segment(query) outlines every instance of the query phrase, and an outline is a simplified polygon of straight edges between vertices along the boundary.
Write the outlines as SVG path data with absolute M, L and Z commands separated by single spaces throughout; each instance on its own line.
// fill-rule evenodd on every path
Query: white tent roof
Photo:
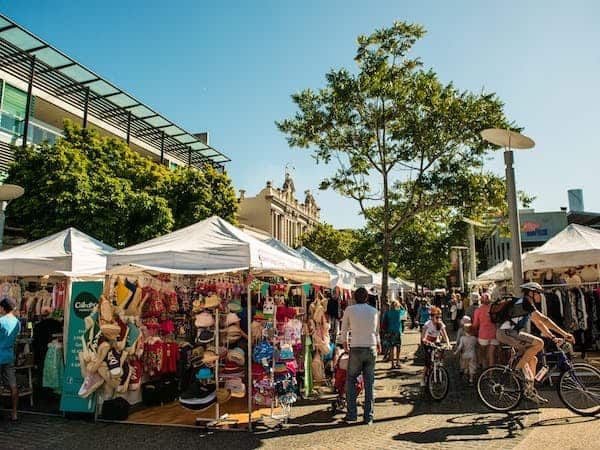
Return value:
M 304 262 L 304 270 L 310 271 L 327 273 L 328 271 L 322 267 L 315 264 L 308 258 L 304 255 L 275 238 L 270 238 L 262 242 L 264 242 L 278 250 L 300 259 Z M 322 286 L 326 287 L 330 287 L 331 283 L 331 274 L 330 277 L 330 281 Z
M 367 285 L 373 283 L 373 273 L 359 263 L 355 263 L 347 259 L 336 265 L 339 267 L 354 274 L 355 278 L 355 283 L 359 285 Z
M 331 275 L 331 283 L 329 287 L 333 289 L 337 286 L 343 289 L 352 289 L 354 286 L 354 274 L 339 267 L 305 247 L 300 247 L 297 251 L 305 258 L 312 262 L 316 266 L 323 270 L 328 271 Z
M 102 273 L 106 268 L 107 255 L 115 250 L 115 249 L 95 239 L 72 227 L 52 235 L 5 251 L 0 252 L 0 275 L 7 276 L 32 276 L 55 275 L 84 276 Z
M 600 264 L 600 231 L 580 225 L 570 224 L 562 231 L 553 237 L 540 247 L 528 252 L 523 255 L 523 268 L 525 271 L 532 270 L 538 270 L 571 267 L 590 264 Z
M 309 282 L 325 286 L 329 284 L 329 274 L 306 270 L 302 259 L 279 250 L 249 235 L 221 218 L 214 216 L 205 220 L 168 234 L 112 253 L 108 259 L 107 270 L 112 273 L 126 273 L 145 270 L 157 272 L 189 274 L 211 274 L 251 269 L 257 275 L 281 276 L 300 282 Z
M 473 282 L 473 284 L 501 281 L 508 280 L 512 279 L 512 262 L 509 260 L 504 260 L 486 271 L 480 274 Z
M 388 287 L 392 289 L 397 290 L 403 287 L 399 282 L 392 277 L 388 275 Z M 380 287 L 382 286 L 382 272 L 378 272 L 380 273 L 376 273 L 373 277 L 373 284 Z

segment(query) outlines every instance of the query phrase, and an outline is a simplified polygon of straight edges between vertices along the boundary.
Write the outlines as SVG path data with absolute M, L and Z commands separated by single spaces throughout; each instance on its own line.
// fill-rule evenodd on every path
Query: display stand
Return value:
M 207 428 L 212 427 L 216 427 L 220 425 L 231 425 L 236 424 L 240 421 L 228 417 L 228 414 L 220 415 L 220 405 L 218 400 L 215 405 L 215 418 L 204 418 L 200 416 L 196 418 L 196 425 L 203 426 Z M 218 307 L 215 312 L 215 346 L 217 353 L 219 352 L 220 328 L 220 312 Z M 219 371 L 220 360 L 216 360 L 214 374 L 215 374 L 216 390 L 218 390 L 220 382 Z

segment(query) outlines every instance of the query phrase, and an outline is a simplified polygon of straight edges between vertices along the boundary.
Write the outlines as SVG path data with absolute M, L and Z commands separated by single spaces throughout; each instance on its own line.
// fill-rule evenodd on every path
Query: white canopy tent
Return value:
M 124 274 L 144 271 L 187 274 L 210 274 L 250 270 L 257 276 L 280 276 L 299 282 L 308 282 L 323 286 L 329 285 L 329 274 L 306 269 L 304 260 L 289 253 L 277 249 L 249 235 L 221 218 L 214 216 L 205 220 L 168 234 L 115 252 L 108 256 L 107 272 Z
M 322 270 L 329 272 L 331 275 L 331 282 L 329 287 L 332 289 L 338 287 L 342 289 L 354 289 L 354 273 L 345 270 L 316 254 L 306 247 L 300 247 L 297 251 L 305 258 Z
M 562 231 L 553 237 L 540 247 L 528 252 L 523 255 L 523 271 L 573 267 L 581 265 L 600 264 L 600 231 L 589 227 L 574 224 L 570 224 Z
M 508 280 L 512 280 L 512 262 L 509 260 L 504 260 L 486 271 L 482 273 L 470 284 L 474 285 L 478 285 L 502 281 Z
M 367 285 L 372 284 L 374 274 L 359 263 L 353 262 L 347 259 L 337 264 L 337 267 L 354 274 L 355 281 L 356 285 Z
M 101 274 L 106 269 L 107 255 L 114 251 L 115 249 L 95 239 L 72 227 L 52 235 L 8 250 L 0 252 L 0 276 L 42 276 L 46 275 L 57 276 L 82 277 Z
M 303 261 L 305 270 L 317 272 L 328 272 L 324 268 L 317 265 L 312 261 L 304 255 L 275 238 L 271 238 L 264 241 L 267 244 L 273 247 L 278 250 L 300 259 Z M 330 287 L 332 277 L 330 275 L 330 282 L 322 286 L 326 287 Z

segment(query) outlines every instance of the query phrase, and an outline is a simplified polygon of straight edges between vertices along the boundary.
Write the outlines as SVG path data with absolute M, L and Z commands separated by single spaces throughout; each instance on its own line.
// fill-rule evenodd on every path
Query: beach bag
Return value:
M 124 398 L 119 397 L 114 399 L 104 401 L 102 408 L 102 418 L 105 420 L 123 421 L 128 418 L 130 405 Z

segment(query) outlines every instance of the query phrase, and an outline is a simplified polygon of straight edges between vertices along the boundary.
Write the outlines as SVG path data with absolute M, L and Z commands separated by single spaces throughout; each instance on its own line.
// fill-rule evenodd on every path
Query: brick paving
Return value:
M 530 425 L 539 421 L 539 411 L 525 409 L 509 414 L 492 413 L 482 407 L 472 387 L 465 386 L 451 369 L 451 389 L 447 398 L 437 404 L 424 396 L 418 384 L 421 367 L 413 365 L 410 357 L 415 352 L 418 333 L 409 330 L 404 337 L 403 355 L 408 358 L 400 370 L 390 371 L 387 363 L 379 363 L 376 372 L 376 394 L 375 421 L 372 426 L 342 424 L 343 411 L 335 415 L 328 410 L 332 397 L 327 395 L 313 401 L 294 407 L 290 423 L 279 431 L 260 427 L 252 434 L 242 431 L 227 431 L 205 432 L 195 429 L 99 423 L 71 419 L 23 414 L 18 425 L 0 421 L 0 448 L 20 449 L 24 448 L 105 449 L 139 446 L 146 448 L 229 448 L 233 449 L 280 448 L 404 449 L 469 449 L 483 446 L 492 449 L 513 449 L 530 433 Z

